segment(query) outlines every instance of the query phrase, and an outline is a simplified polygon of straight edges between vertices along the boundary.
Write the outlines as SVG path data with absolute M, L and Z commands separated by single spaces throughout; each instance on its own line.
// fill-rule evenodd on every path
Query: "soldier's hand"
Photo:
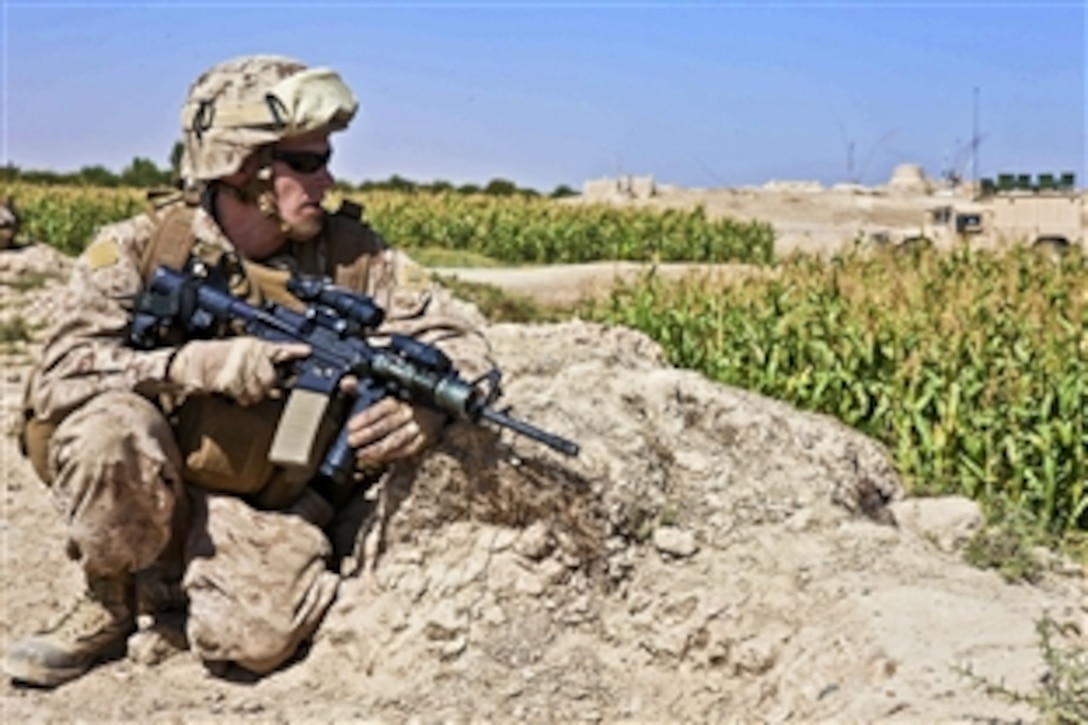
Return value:
M 417 406 L 392 398 L 385 398 L 348 420 L 348 442 L 356 452 L 356 464 L 359 469 L 371 468 L 411 456 L 425 449 L 436 441 L 445 422 L 445 415 L 422 406 Z
M 174 356 L 167 371 L 167 377 L 190 392 L 219 393 L 232 397 L 242 405 L 249 405 L 265 398 L 278 385 L 277 364 L 309 355 L 311 351 L 308 345 L 267 342 L 247 335 L 228 339 L 191 341 L 183 345 Z

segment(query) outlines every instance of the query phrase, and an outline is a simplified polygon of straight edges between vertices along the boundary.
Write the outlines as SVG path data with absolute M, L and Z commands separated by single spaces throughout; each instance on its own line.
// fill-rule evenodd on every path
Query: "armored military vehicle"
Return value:
M 878 240 L 898 247 L 911 248 L 932 246 L 941 249 L 949 249 L 965 244 L 978 249 L 1005 249 L 1015 245 L 1028 245 L 1048 253 L 1063 253 L 1074 247 L 1083 248 L 1088 242 L 1085 233 L 1085 192 L 1075 187 L 1073 174 L 1064 174 L 1059 177 L 1041 173 L 1036 180 L 1029 175 L 1001 174 L 996 183 L 990 179 L 983 179 L 978 186 L 978 193 L 970 200 L 952 200 L 929 209 L 916 232 L 901 230 L 896 234 Z

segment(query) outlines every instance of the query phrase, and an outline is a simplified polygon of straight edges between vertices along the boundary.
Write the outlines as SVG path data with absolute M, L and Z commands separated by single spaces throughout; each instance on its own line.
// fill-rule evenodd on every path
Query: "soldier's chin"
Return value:
M 294 241 L 309 241 L 315 238 L 322 230 L 324 220 L 321 216 L 298 221 L 287 225 L 287 237 Z

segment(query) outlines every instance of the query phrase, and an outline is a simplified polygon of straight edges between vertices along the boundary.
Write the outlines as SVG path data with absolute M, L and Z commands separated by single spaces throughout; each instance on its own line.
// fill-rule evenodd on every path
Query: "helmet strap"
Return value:
M 241 185 L 228 184 L 220 179 L 219 187 L 224 191 L 245 204 L 256 206 L 265 217 L 278 221 L 282 227 L 273 184 L 273 172 L 270 148 L 265 147 L 258 150 L 256 154 L 259 165 L 255 173 Z

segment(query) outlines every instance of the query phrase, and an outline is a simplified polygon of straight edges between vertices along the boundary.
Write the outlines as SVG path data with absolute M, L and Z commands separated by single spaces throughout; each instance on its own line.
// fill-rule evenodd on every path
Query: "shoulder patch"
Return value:
M 102 268 L 115 264 L 119 258 L 119 252 L 117 243 L 111 239 L 105 239 L 95 242 L 86 249 L 83 254 L 92 270 L 96 270 Z

